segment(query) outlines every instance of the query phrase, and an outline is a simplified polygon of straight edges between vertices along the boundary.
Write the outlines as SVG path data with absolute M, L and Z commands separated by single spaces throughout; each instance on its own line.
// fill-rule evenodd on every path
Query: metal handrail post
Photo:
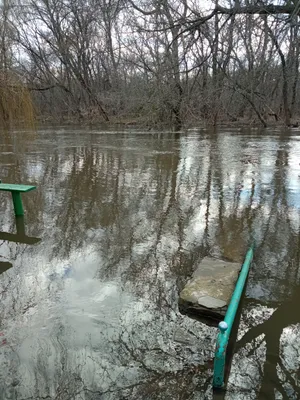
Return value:
M 253 257 L 254 249 L 254 245 L 252 245 L 247 252 L 245 259 L 243 264 L 232 296 L 224 320 L 219 323 L 219 332 L 217 337 L 217 341 L 215 355 L 214 363 L 213 386 L 215 388 L 222 388 L 224 384 L 225 367 L 227 347 L 230 335 L 242 294 L 248 274 L 249 270 Z

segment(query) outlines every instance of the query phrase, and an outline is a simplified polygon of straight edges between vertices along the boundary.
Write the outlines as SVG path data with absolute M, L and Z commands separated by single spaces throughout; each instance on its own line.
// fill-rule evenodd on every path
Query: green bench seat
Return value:
M 37 188 L 35 186 L 18 184 L 12 184 L 0 183 L 0 191 L 7 191 L 11 192 L 12 196 L 15 214 L 16 216 L 20 216 L 24 215 L 23 205 L 22 202 L 21 193 L 25 193 L 33 190 Z
M 4 191 L 17 192 L 27 192 L 36 189 L 36 186 L 27 185 L 17 184 L 10 184 L 0 183 L 0 190 Z

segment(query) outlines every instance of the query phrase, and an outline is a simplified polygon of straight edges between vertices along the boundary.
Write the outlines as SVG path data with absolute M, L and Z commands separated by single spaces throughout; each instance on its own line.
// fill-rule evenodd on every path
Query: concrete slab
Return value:
M 192 278 L 180 293 L 179 302 L 179 309 L 181 313 L 193 316 L 209 325 L 215 326 L 224 318 L 241 269 L 242 264 L 219 260 L 209 257 L 205 257 L 200 264 L 194 273 Z

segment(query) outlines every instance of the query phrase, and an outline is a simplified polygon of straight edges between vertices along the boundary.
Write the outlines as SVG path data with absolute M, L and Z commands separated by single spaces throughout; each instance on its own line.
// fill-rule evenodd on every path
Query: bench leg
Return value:
M 23 205 L 22 202 L 21 193 L 19 192 L 11 192 L 12 194 L 13 203 L 14 207 L 14 211 L 16 216 L 20 216 L 24 215 Z
M 25 225 L 24 218 L 23 216 L 19 216 L 15 218 L 16 222 L 17 235 L 21 237 L 26 236 L 25 229 Z

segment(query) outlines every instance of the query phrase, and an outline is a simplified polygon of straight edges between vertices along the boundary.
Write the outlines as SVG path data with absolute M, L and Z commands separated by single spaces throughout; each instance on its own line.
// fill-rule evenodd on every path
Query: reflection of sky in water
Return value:
M 14 180 L 36 181 L 39 190 L 25 198 L 29 230 L 40 233 L 44 240 L 35 247 L 6 243 L 0 245 L 1 256 L 13 262 L 13 268 L 0 276 L 0 290 L 3 307 L 0 316 L 1 330 L 10 347 L 0 345 L 0 358 L 4 367 L 0 374 L 0 387 L 13 375 L 19 382 L 15 387 L 17 397 L 57 396 L 57 387 L 63 392 L 63 383 L 76 391 L 84 390 L 88 400 L 107 390 L 104 399 L 148 399 L 147 394 L 140 389 L 130 392 L 110 393 L 110 391 L 144 382 L 154 390 L 152 398 L 175 399 L 181 389 L 184 397 L 191 390 L 195 393 L 193 399 L 211 399 L 211 371 L 206 367 L 214 349 L 215 330 L 179 314 L 177 308 L 178 292 L 201 258 L 208 254 L 232 257 L 243 251 L 253 231 L 261 247 L 250 274 L 247 290 L 248 299 L 258 303 L 245 305 L 238 336 L 239 341 L 261 323 L 266 322 L 293 291 L 299 279 L 297 271 L 297 237 L 299 226 L 300 144 L 298 140 L 274 136 L 236 135 L 225 131 L 218 135 L 200 134 L 182 135 L 177 141 L 167 136 L 98 134 L 94 132 L 86 136 L 79 132 L 75 136 L 67 128 L 54 139 L 45 132 L 40 138 L 28 145 L 33 150 L 21 154 L 20 169 L 8 170 L 4 161 L 0 166 Z M 262 381 L 262 371 L 267 355 L 266 339 L 263 334 L 250 341 L 235 354 L 227 399 L 255 399 Z M 280 340 L 280 349 L 284 367 L 296 378 L 295 369 L 299 368 L 299 323 L 291 324 L 281 319 L 283 333 Z M 3 216 L 2 230 L 10 231 L 15 228 L 9 212 Z M 3 199 L 3 207 L 11 207 L 10 201 Z M 279 376 L 287 376 L 287 371 L 280 371 Z M 288 165 L 283 164 L 287 155 Z
M 299 140 L 295 137 L 293 139 L 293 145 L 289 151 L 289 167 L 287 171 L 288 191 L 288 202 L 289 206 L 295 208 L 300 209 L 300 144 Z

